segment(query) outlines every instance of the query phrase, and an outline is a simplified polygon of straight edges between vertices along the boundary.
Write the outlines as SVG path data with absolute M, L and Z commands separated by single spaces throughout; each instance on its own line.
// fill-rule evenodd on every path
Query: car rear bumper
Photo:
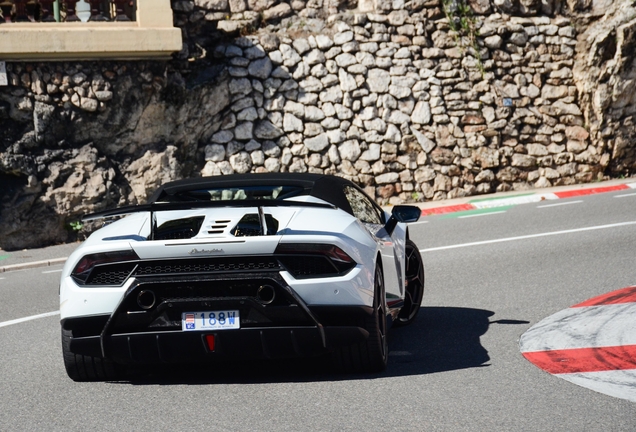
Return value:
M 345 346 L 364 341 L 368 336 L 368 332 L 360 327 L 327 327 L 320 330 L 315 327 L 285 327 L 281 328 L 254 328 L 213 332 L 178 332 L 121 334 L 104 337 L 95 336 L 72 338 L 70 348 L 73 353 L 108 358 L 117 363 L 126 364 L 143 364 L 197 362 L 238 359 L 266 359 L 308 357 L 326 353 L 340 346 Z M 214 337 L 213 348 L 208 342 L 209 335 Z
M 365 317 L 372 313 L 372 308 L 356 306 L 312 307 L 312 314 L 325 323 L 311 326 L 291 326 L 248 327 L 237 329 L 214 331 L 153 331 L 108 334 L 105 330 L 110 317 L 107 315 L 66 319 L 62 321 L 63 328 L 71 331 L 70 351 L 76 354 L 109 359 L 121 364 L 147 364 L 201 362 L 240 359 L 265 359 L 310 357 L 327 353 L 339 347 L 354 345 L 367 339 L 369 334 L 362 326 Z M 213 347 L 209 342 L 209 336 L 213 336 Z
M 369 337 L 364 325 L 374 308 L 366 306 L 308 306 L 276 272 L 256 272 L 246 277 L 226 276 L 205 276 L 182 278 L 146 278 L 131 285 L 112 314 L 67 318 L 62 321 L 63 328 L 71 332 L 70 351 L 77 354 L 110 359 L 118 363 L 164 363 L 245 358 L 289 358 L 319 355 L 339 347 L 360 343 Z M 236 311 L 241 328 L 214 330 L 184 330 L 183 317 L 198 311 Z M 269 293 L 265 298 L 259 294 L 266 286 Z M 145 296 L 152 291 L 149 301 Z

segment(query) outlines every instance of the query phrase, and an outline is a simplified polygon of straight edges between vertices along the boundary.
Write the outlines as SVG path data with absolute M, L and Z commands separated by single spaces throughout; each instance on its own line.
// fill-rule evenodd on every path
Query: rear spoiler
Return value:
M 225 207 L 304 207 L 327 208 L 333 209 L 338 208 L 332 204 L 300 201 L 268 200 L 220 200 L 218 201 L 158 202 L 147 204 L 132 206 L 128 206 L 92 213 L 82 217 L 82 221 L 90 221 L 126 215 L 135 213 L 146 212 L 153 213 L 163 211 L 171 211 Z
M 156 229 L 156 213 L 163 211 L 173 211 L 197 209 L 227 207 L 257 207 L 261 226 L 261 231 L 266 232 L 267 228 L 263 207 L 307 207 L 336 209 L 337 207 L 332 204 L 300 201 L 268 200 L 220 200 L 218 201 L 198 201 L 176 202 L 158 202 L 147 204 L 132 206 L 127 206 L 93 213 L 83 216 L 81 221 L 90 221 L 126 215 L 143 212 L 150 212 L 151 224 L 151 232 L 150 239 L 154 239 L 154 233 Z

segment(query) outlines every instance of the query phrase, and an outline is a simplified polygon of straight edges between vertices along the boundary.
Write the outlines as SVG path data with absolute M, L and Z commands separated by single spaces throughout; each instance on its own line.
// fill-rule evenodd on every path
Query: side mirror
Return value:
M 402 205 L 398 205 L 393 208 L 392 213 L 393 218 L 397 219 L 398 222 L 407 223 L 414 222 L 418 221 L 421 215 L 422 211 L 421 209 L 415 206 Z
M 418 221 L 422 211 L 419 207 L 404 205 L 399 205 L 392 208 L 391 216 L 385 225 L 385 229 L 390 236 L 392 234 L 398 222 L 407 223 L 414 222 Z

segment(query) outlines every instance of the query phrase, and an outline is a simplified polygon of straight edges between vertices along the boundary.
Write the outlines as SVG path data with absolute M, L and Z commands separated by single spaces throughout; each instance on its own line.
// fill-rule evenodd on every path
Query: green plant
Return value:
M 442 0 L 443 9 L 448 21 L 449 27 L 452 33 L 458 48 L 463 52 L 465 48 L 472 48 L 477 61 L 477 66 L 481 73 L 482 77 L 485 75 L 485 69 L 482 60 L 477 41 L 479 34 L 477 27 L 477 21 L 470 6 L 466 2 L 466 0 Z M 468 41 L 468 45 L 464 45 L 464 38 Z
M 69 223 L 69 226 L 71 230 L 76 232 L 81 230 L 83 227 L 83 225 L 81 221 L 74 221 Z

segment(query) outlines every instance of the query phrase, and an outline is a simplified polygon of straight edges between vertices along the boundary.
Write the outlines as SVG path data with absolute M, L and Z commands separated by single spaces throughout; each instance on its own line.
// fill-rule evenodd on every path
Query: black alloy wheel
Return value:
M 394 324 L 400 326 L 411 324 L 415 319 L 420 309 L 421 304 L 424 292 L 425 279 L 424 268 L 420 252 L 414 242 L 408 239 L 406 243 L 405 252 L 406 257 L 405 268 L 405 292 L 404 305 L 399 314 L 397 319 Z
M 388 356 L 387 321 L 387 309 L 383 273 L 380 267 L 376 266 L 374 297 L 374 315 L 372 321 L 368 323 L 367 329 L 370 335 L 368 339 L 370 363 L 370 371 L 381 371 L 385 369 L 387 364 Z
M 383 273 L 379 263 L 376 267 L 374 282 L 374 295 L 373 310 L 371 314 L 363 320 L 360 324 L 369 334 L 366 341 L 350 346 L 340 348 L 333 353 L 333 357 L 336 367 L 343 372 L 366 373 L 381 372 L 386 368 L 388 359 L 387 320 L 387 309 Z

